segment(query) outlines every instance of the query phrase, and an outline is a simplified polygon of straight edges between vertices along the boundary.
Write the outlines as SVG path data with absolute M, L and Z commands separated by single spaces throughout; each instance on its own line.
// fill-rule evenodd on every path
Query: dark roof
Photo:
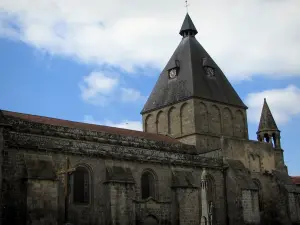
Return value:
M 291 177 L 294 184 L 299 185 L 300 185 L 300 176 L 293 176 Z
M 260 123 L 259 122 L 258 132 L 263 131 L 274 131 L 272 130 L 278 131 L 278 128 L 272 114 L 270 109 L 267 103 L 266 99 L 264 99 L 264 102 L 261 114 Z
M 190 17 L 188 13 L 187 13 L 183 23 L 180 31 L 179 34 L 183 36 L 184 32 L 187 31 L 192 31 L 195 36 L 198 32 Z
M 193 97 L 211 100 L 244 108 L 247 108 L 225 76 L 224 74 L 218 66 L 193 35 L 185 35 L 181 41 L 167 64 L 161 73 L 141 113 L 144 113 L 164 107 Z M 188 29 L 194 29 L 194 26 L 189 16 L 187 15 L 183 24 L 183 30 Z M 168 76 L 168 70 L 173 68 L 178 66 L 178 74 L 177 78 L 170 80 Z M 207 76 L 205 69 L 206 66 L 213 67 L 216 76 L 212 77 Z
M 65 120 L 60 119 L 34 115 L 19 113 L 16 112 L 0 110 L 0 112 L 2 111 L 3 115 L 6 117 L 8 116 L 37 123 L 47 124 L 51 125 L 58 126 L 88 130 L 99 132 L 102 132 L 111 134 L 115 134 L 123 136 L 127 136 L 134 137 L 143 138 L 156 141 L 161 141 L 169 143 L 180 144 L 181 142 L 168 136 L 150 133 L 138 131 L 119 128 L 112 127 L 93 124 L 83 123 Z
M 2 111 L 0 109 L 0 125 L 7 125 L 7 122 L 4 116 Z

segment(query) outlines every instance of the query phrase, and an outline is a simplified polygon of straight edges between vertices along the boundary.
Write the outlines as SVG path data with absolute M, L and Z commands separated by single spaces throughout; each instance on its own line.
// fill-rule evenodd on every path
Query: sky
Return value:
M 141 117 L 140 113 L 161 71 L 181 40 L 179 33 L 186 11 L 184 0 L 145 1 L 135 0 L 84 0 L 0 0 L 0 109 L 71 120 L 138 130 L 142 129 Z M 188 11 L 198 31 L 197 39 L 220 67 L 248 107 L 249 137 L 256 140 L 256 133 L 264 98 L 266 98 L 281 133 L 285 159 L 290 175 L 300 175 L 300 153 L 298 132 L 300 124 L 300 0 L 190 0 Z

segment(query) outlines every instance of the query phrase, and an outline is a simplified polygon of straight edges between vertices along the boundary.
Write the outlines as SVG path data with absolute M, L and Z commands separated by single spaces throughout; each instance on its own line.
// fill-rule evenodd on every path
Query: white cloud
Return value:
M 134 102 L 140 100 L 146 100 L 144 96 L 142 96 L 140 92 L 134 89 L 130 88 L 121 88 L 121 100 L 124 102 Z
M 292 116 L 300 115 L 300 104 L 298 104 L 300 99 L 300 89 L 293 85 L 289 85 L 289 86 L 283 89 L 273 89 L 255 93 L 251 93 L 247 96 L 245 101 L 249 108 L 248 113 L 248 117 L 251 122 L 259 122 L 261 112 L 263 104 L 263 100 L 265 97 L 275 120 L 277 124 L 284 124 L 291 120 Z
M 115 123 L 111 121 L 108 120 L 100 121 L 95 120 L 92 116 L 88 115 L 85 115 L 84 118 L 84 122 L 87 123 L 103 125 L 108 126 L 120 128 L 129 129 L 133 130 L 142 131 L 142 123 L 139 121 L 133 121 L 125 120 L 119 123 Z
M 125 103 L 132 102 L 136 102 L 142 100 L 143 102 L 146 98 L 137 90 L 132 88 L 126 88 L 121 86 L 118 76 L 107 72 L 103 71 L 101 72 L 93 72 L 83 78 L 83 81 L 79 85 L 81 92 L 81 96 L 84 101 L 95 105 L 104 106 L 111 102 L 116 101 L 120 101 Z
M 168 60 L 180 40 L 178 33 L 184 17 L 184 2 L 171 0 L 160 1 L 156 0 L 146 2 L 138 0 L 125 1 L 121 0 L 104 1 L 100 0 L 37 0 L 0 0 L 0 35 L 17 39 L 53 54 L 62 55 L 75 58 L 82 62 L 115 65 L 131 71 L 137 66 L 153 66 L 161 68 Z M 256 73 L 270 75 L 277 77 L 300 74 L 300 69 L 298 62 L 300 55 L 300 30 L 299 26 L 300 16 L 300 0 L 210 0 L 190 0 L 190 14 L 199 32 L 198 39 L 230 78 L 245 79 Z
M 98 72 L 93 72 L 87 76 L 84 77 L 83 81 L 80 85 L 82 99 L 86 101 L 97 105 L 104 105 L 110 97 L 110 95 L 118 85 L 119 81 L 117 77 L 113 77 L 102 74 L 104 73 Z

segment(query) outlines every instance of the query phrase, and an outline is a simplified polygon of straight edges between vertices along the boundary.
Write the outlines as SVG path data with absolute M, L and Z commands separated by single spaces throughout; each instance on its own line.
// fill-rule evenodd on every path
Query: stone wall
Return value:
M 143 121 L 144 131 L 154 133 L 167 134 L 187 144 L 194 145 L 196 146 L 199 152 L 201 152 L 205 149 L 215 149 L 220 147 L 218 139 L 219 139 L 221 135 L 228 137 L 234 137 L 244 139 L 248 139 L 248 133 L 246 116 L 246 112 L 244 109 L 240 109 L 222 104 L 196 99 L 191 99 L 186 101 L 151 112 L 143 115 Z
M 179 225 L 198 225 L 200 222 L 200 210 L 201 208 L 198 200 L 199 196 L 199 192 L 198 188 L 177 188 L 176 191 L 176 195 L 178 204 L 179 220 Z
M 223 143 L 223 154 L 225 159 L 231 159 L 240 160 L 244 165 L 247 168 L 252 172 L 262 172 L 267 171 L 271 172 L 272 170 L 276 169 L 275 165 L 274 150 L 271 144 L 248 140 L 244 140 L 231 138 L 224 138 Z
M 294 223 L 299 223 L 300 225 L 300 193 L 290 193 L 288 194 L 289 198 L 289 209 L 291 221 Z
M 223 156 L 223 154 L 222 149 L 215 149 L 217 150 L 213 150 L 201 153 L 201 156 L 212 158 L 222 158 Z
M 168 134 L 174 137 L 178 137 L 189 134 L 195 132 L 194 109 L 193 99 L 188 101 L 179 103 L 172 106 L 151 112 L 143 115 L 143 123 L 144 131 L 152 133 Z
M 27 190 L 27 224 L 34 224 L 38 225 L 39 224 L 56 225 L 58 220 L 58 188 L 57 181 L 45 180 L 37 180 L 31 179 L 26 182 Z
M 252 173 L 251 175 L 253 179 L 258 185 L 260 189 L 260 196 L 261 205 L 260 203 L 261 223 L 264 224 L 278 224 L 282 225 L 291 224 L 288 208 L 289 207 L 287 190 L 285 188 L 273 173 Z
M 142 200 L 135 200 L 136 223 L 137 224 L 143 224 L 147 218 L 151 217 L 158 221 L 158 224 L 165 225 L 175 224 L 171 223 L 172 219 L 172 210 L 171 206 L 173 205 L 173 201 L 159 201 L 152 198 L 148 198 L 150 199 Z
M 131 184 L 113 183 L 111 183 L 106 186 L 109 188 L 110 196 L 110 201 L 111 225 L 125 225 L 134 224 L 135 220 L 135 205 L 133 201 L 135 197 L 133 194 L 134 192 L 134 186 Z
M 24 172 L 24 161 L 22 155 L 20 155 L 16 149 L 7 149 L 4 145 L 3 153 L 2 176 L 2 191 L 1 195 L 2 201 L 2 224 L 5 225 L 15 224 L 16 225 L 23 225 L 27 218 L 27 214 L 26 207 L 27 203 L 26 192 L 27 194 Z
M 110 198 L 111 189 L 104 183 L 106 179 L 106 167 L 112 165 L 130 168 L 135 181 L 135 200 L 141 201 L 141 176 L 144 170 L 151 170 L 156 176 L 155 183 L 157 196 L 155 200 L 159 202 L 148 206 L 159 207 L 160 217 L 156 218 L 167 224 L 171 217 L 171 198 L 172 168 L 183 169 L 192 169 L 196 180 L 200 186 L 201 168 L 206 167 L 214 176 L 218 192 L 218 201 L 221 205 L 216 207 L 224 219 L 224 198 L 219 190 L 223 190 L 221 170 L 223 166 L 222 160 L 210 159 L 194 154 L 188 154 L 181 150 L 180 145 L 169 145 L 143 140 L 136 140 L 132 137 L 124 138 L 120 137 L 120 141 L 115 141 L 114 136 L 107 136 L 107 140 L 103 138 L 103 134 L 95 132 L 82 131 L 71 128 L 55 128 L 55 126 L 30 124 L 24 122 L 26 129 L 18 127 L 16 122 L 14 128 L 4 130 L 5 143 L 4 154 L 3 175 L 5 184 L 3 191 L 4 201 L 8 210 L 4 211 L 6 220 L 3 224 L 11 224 L 10 220 L 21 225 L 26 219 L 26 211 L 27 199 L 25 187 L 23 180 L 26 176 L 25 170 L 24 154 L 30 154 L 38 158 L 48 156 L 52 158 L 54 171 L 58 172 L 66 168 L 66 155 L 70 161 L 70 168 L 85 167 L 89 171 L 91 179 L 90 192 L 91 198 L 89 203 L 81 205 L 73 202 L 71 191 L 69 206 L 69 219 L 75 224 L 109 224 L 112 220 L 112 214 L 111 205 L 107 203 L 112 199 L 117 200 L 124 204 L 124 195 L 129 194 L 124 190 Z M 64 178 L 61 174 L 58 178 L 58 224 L 62 224 L 64 217 L 64 202 L 63 191 Z M 195 204 L 199 204 L 199 198 L 194 198 Z M 141 203 L 135 203 L 136 207 L 141 206 Z
M 258 191 L 254 190 L 242 190 L 242 200 L 243 214 L 243 218 L 245 222 L 245 223 L 252 224 L 260 224 L 260 217 L 259 206 L 258 195 Z
M 4 145 L 3 141 L 4 143 L 3 136 L 3 128 L 0 124 L 0 188 L 2 188 L 2 184 L 3 178 L 2 174 L 3 162 L 3 158 L 4 154 L 3 149 Z M 3 203 L 3 199 L 2 199 L 3 197 L 1 193 L 0 195 L 0 222 L 2 219 L 2 210 L 4 206 Z

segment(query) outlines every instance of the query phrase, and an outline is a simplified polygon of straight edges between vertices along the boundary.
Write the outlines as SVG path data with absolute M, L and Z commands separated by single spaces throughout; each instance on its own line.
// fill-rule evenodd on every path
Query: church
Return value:
M 181 41 L 161 73 L 141 112 L 144 131 L 137 131 L 70 121 L 9 111 L 0 110 L 0 184 L 1 188 L 0 211 L 2 225 L 60 225 L 64 224 L 83 225 L 258 225 L 291 225 L 300 224 L 300 187 L 294 184 L 284 160 L 284 151 L 280 141 L 281 132 L 277 126 L 266 99 L 262 99 L 262 110 L 257 132 L 257 140 L 249 140 L 247 120 L 247 108 L 222 71 L 197 40 L 196 36 L 198 32 L 188 13 L 180 29 Z

